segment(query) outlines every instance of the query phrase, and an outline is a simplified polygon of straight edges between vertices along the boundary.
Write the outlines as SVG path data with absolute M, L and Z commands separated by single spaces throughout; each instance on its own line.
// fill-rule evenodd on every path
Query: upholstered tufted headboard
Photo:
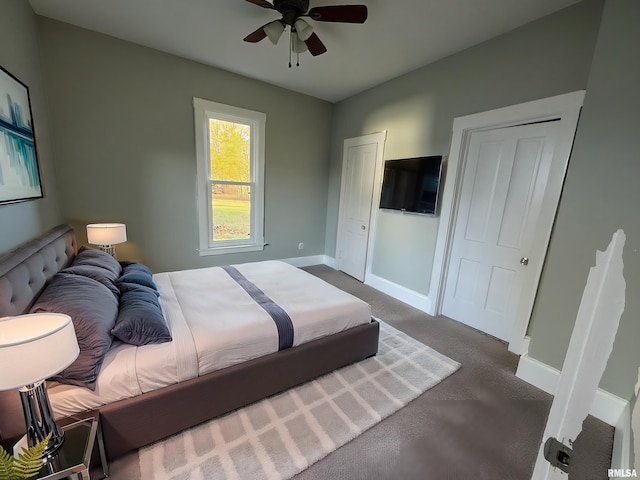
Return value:
M 48 281 L 60 270 L 68 266 L 75 255 L 77 250 L 73 228 L 69 225 L 59 225 L 37 238 L 0 257 L 0 317 L 13 316 L 27 312 Z M 0 391 L 0 443 L 8 447 L 15 439 L 13 435 L 7 433 L 24 432 L 24 423 L 19 396 L 16 389 L 9 391 Z
M 77 251 L 73 228 L 69 225 L 59 225 L 41 236 L 0 257 L 0 317 L 17 315 L 27 312 L 37 296 L 41 293 L 46 283 L 55 273 L 69 265 Z

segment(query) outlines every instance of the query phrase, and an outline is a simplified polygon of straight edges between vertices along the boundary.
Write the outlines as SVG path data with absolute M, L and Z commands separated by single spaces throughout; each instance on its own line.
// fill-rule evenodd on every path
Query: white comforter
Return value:
M 267 312 L 250 297 L 221 267 L 199 269 L 155 274 L 154 279 L 160 293 L 161 305 L 172 334 L 173 342 L 139 347 L 116 342 L 107 354 L 94 392 L 84 388 L 58 384 L 49 385 L 50 398 L 55 415 L 69 415 L 166 386 L 268 354 L 278 351 L 278 333 L 274 322 Z M 362 324 L 370 322 L 371 312 L 368 304 L 291 265 L 276 260 L 236 265 L 239 271 L 288 313 L 294 326 L 294 346 Z

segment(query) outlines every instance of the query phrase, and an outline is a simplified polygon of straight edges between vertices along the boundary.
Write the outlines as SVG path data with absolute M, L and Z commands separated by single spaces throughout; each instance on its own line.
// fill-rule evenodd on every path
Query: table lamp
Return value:
M 28 447 L 38 444 L 51 433 L 51 437 L 44 452 L 45 457 L 51 455 L 63 444 L 64 432 L 55 422 L 45 386 L 44 380 L 60 372 L 70 365 L 79 356 L 79 349 L 72 321 L 68 315 L 53 313 L 35 313 L 0 319 L 0 390 L 18 389 L 26 422 Z
M 87 234 L 87 239 L 90 244 L 98 245 L 101 250 L 106 252 L 115 257 L 115 245 L 118 244 L 123 243 L 127 240 L 126 231 L 126 225 L 121 223 L 100 223 L 98 224 L 90 224 L 86 226 Z

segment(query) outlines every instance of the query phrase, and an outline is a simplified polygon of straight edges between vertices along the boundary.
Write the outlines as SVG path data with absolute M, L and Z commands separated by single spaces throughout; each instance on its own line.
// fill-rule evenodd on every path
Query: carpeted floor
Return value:
M 458 372 L 367 431 L 294 477 L 295 480 L 355 480 L 359 479 L 420 480 L 528 480 L 531 475 L 552 397 L 514 376 L 519 358 L 508 351 L 504 343 L 445 317 L 434 318 L 326 266 L 306 267 L 309 272 L 370 303 L 375 316 L 463 365 Z M 606 479 L 613 441 L 613 428 L 589 416 L 582 432 L 574 444 L 575 465 L 569 478 L 573 480 Z M 118 480 L 132 478 L 132 468 L 137 468 L 137 454 L 115 460 L 111 466 L 111 478 Z

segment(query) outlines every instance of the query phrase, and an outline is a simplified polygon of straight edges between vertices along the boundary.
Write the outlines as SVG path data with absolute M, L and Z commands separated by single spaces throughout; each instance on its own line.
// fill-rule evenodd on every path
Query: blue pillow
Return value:
M 122 272 L 117 281 L 118 287 L 122 283 L 133 283 L 145 286 L 157 290 L 157 288 L 152 278 L 152 273 L 145 265 L 134 262 L 121 262 L 122 268 Z
M 131 283 L 124 283 L 121 292 L 119 312 L 114 327 L 111 332 L 118 339 L 126 343 L 138 346 L 152 344 L 157 344 L 172 341 L 172 337 L 158 301 L 157 292 L 149 287 Z
M 113 338 L 110 332 L 115 323 L 118 312 L 118 301 L 111 291 L 101 283 L 93 279 L 81 275 L 65 274 L 57 273 L 52 279 L 31 309 L 31 313 L 48 312 L 65 313 L 71 317 L 76 335 L 80 351 L 78 358 L 68 367 L 52 378 L 62 383 L 81 386 L 94 390 L 96 380 L 106 354 L 112 343 Z
M 148 293 L 153 293 L 156 298 L 156 304 L 157 302 L 157 297 L 161 296 L 157 290 L 147 285 L 143 285 L 139 283 L 129 282 L 119 282 L 117 283 L 121 297 L 123 293 L 124 293 L 130 290 L 143 291 L 150 292 Z
M 139 271 L 147 274 L 152 275 L 151 270 L 145 265 L 137 262 L 127 261 L 119 261 L 124 274 L 125 269 L 128 271 Z

